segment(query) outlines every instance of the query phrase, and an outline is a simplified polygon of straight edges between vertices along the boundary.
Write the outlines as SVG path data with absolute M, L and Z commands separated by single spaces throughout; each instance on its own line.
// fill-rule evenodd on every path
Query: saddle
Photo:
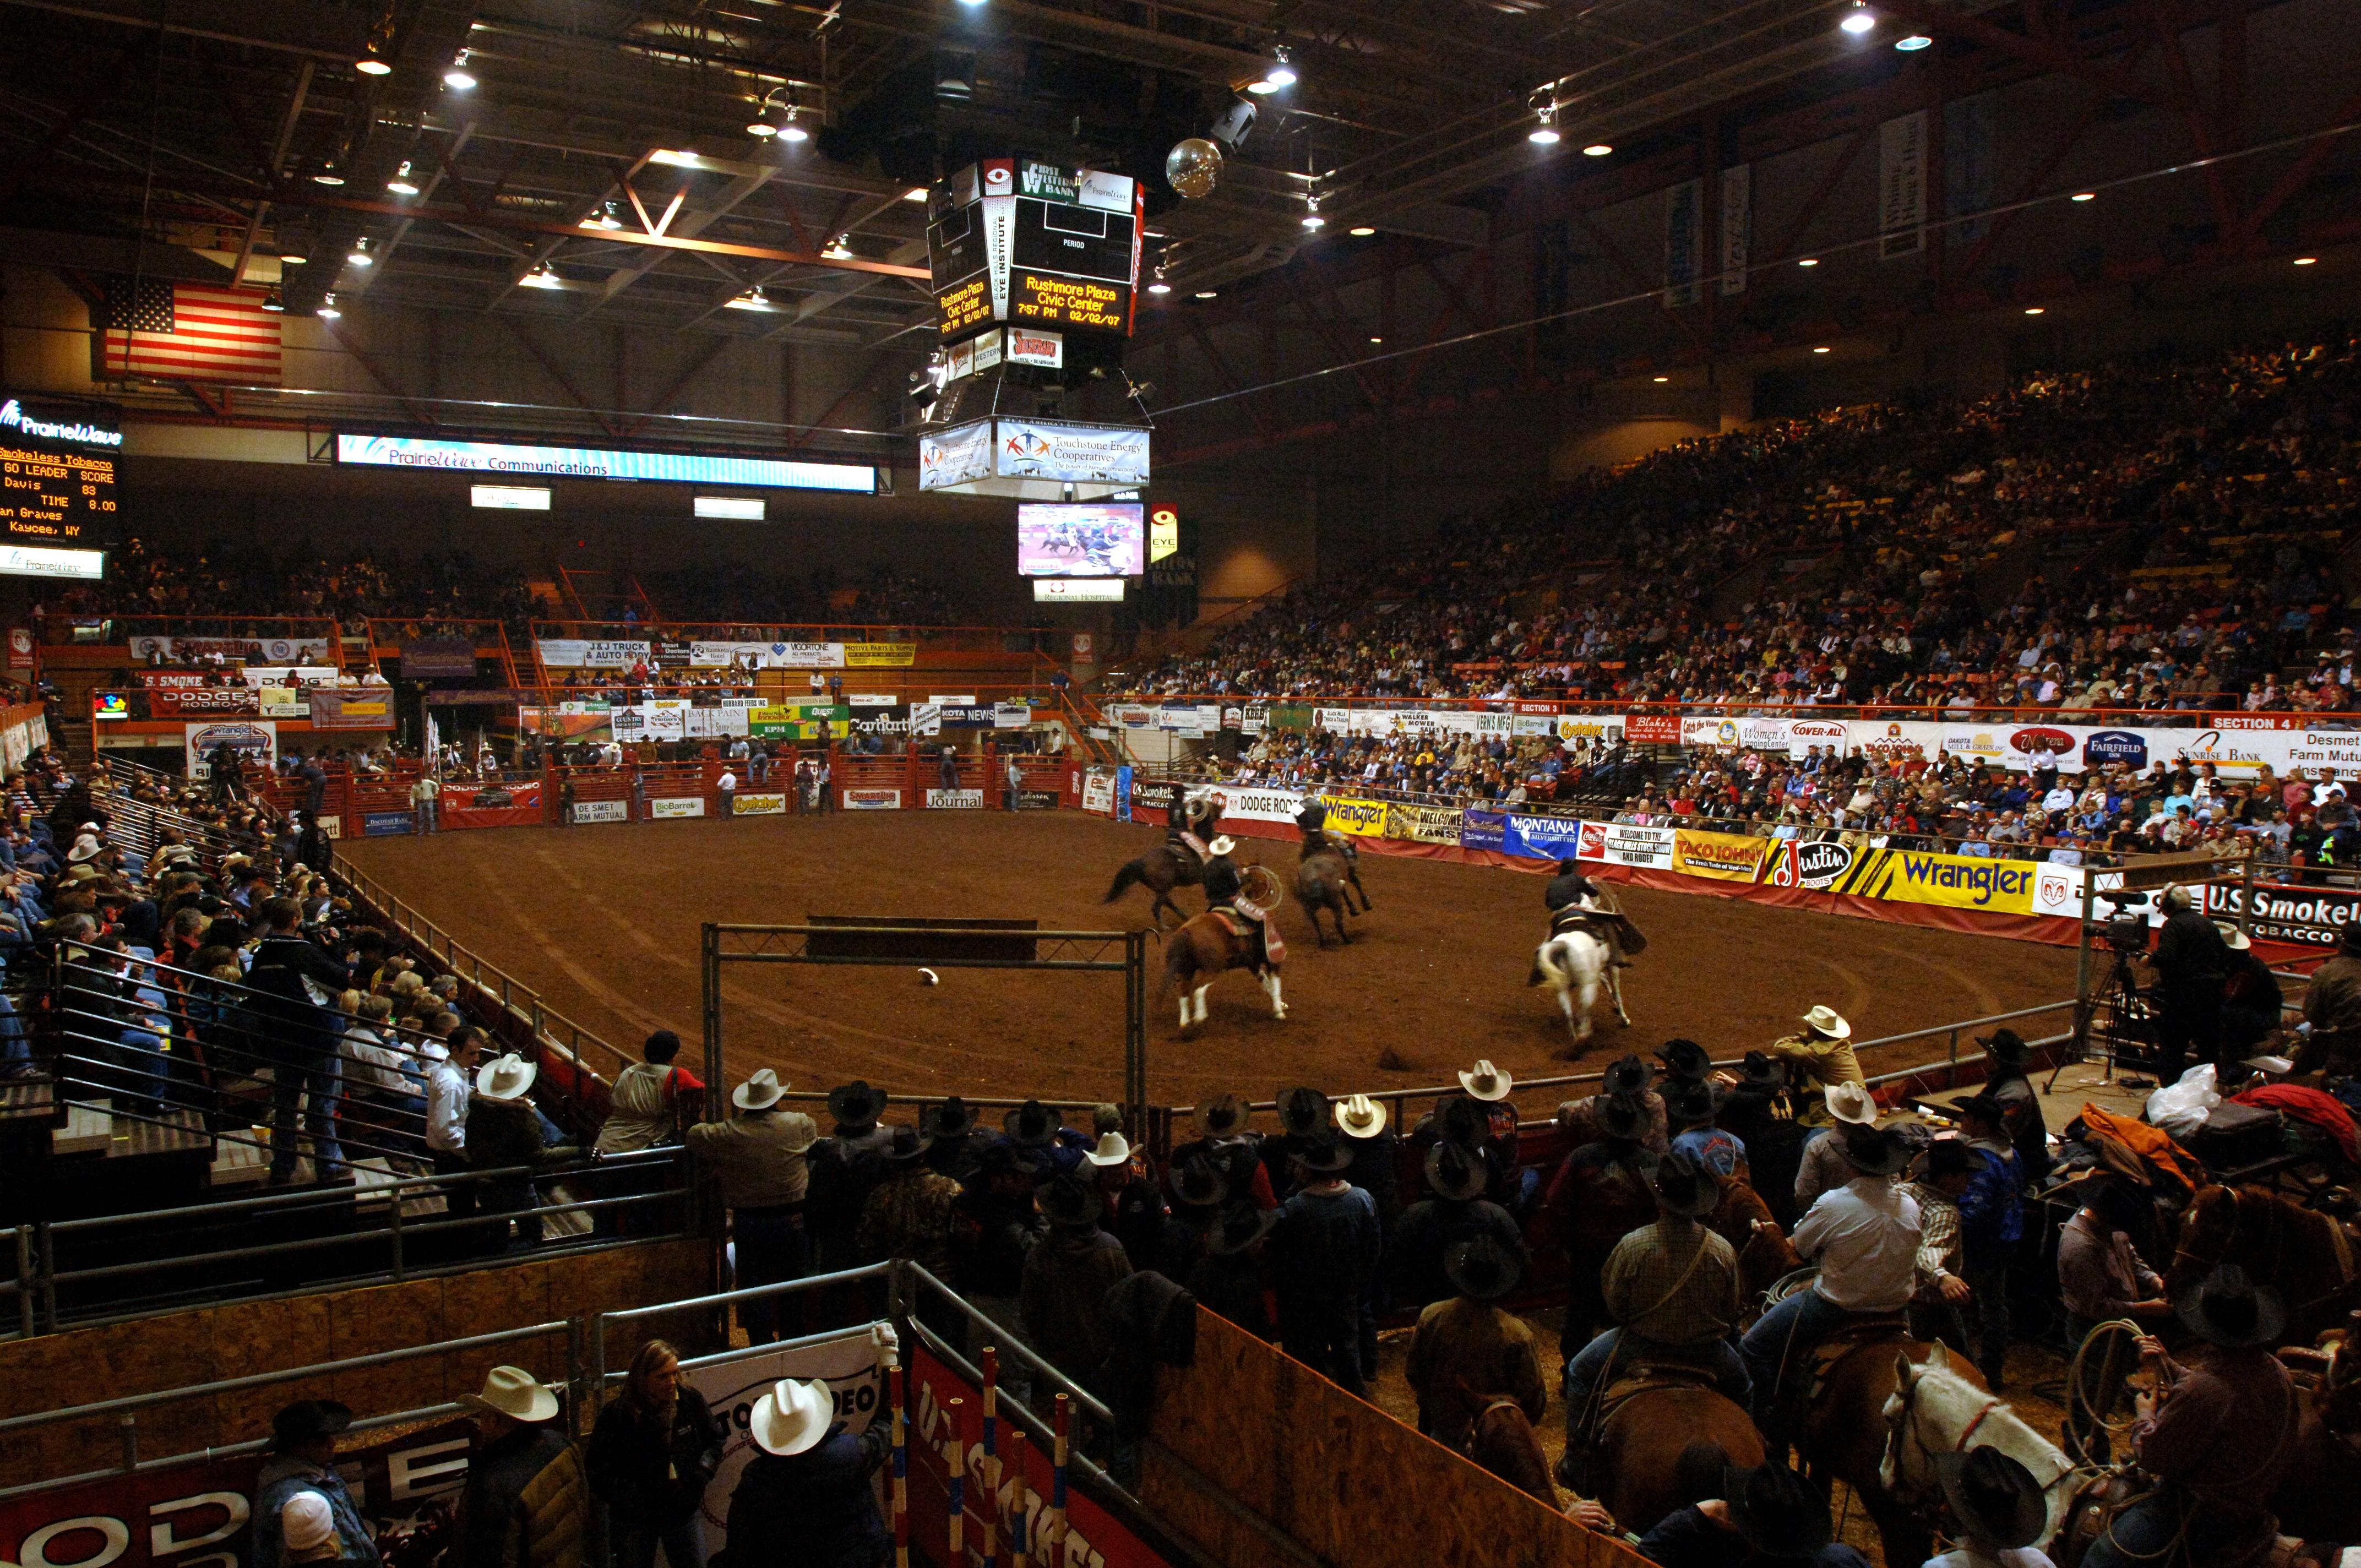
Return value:
M 2118 1515 L 2153 1495 L 2142 1479 L 2127 1469 L 2097 1473 L 2080 1482 L 2066 1506 L 2050 1552 L 2055 1562 L 2070 1564 L 2082 1563 L 2092 1547 L 2106 1535 Z M 2155 1568 L 2303 1568 L 2306 1564 L 2336 1563 L 2337 1547 L 2307 1547 L 2301 1540 L 2279 1533 L 2276 1517 L 2265 1514 L 2247 1530 L 2213 1552 L 2194 1558 L 2178 1542 L 2161 1558 L 2152 1560 Z
M 1617 1369 L 1613 1381 L 1595 1391 L 1576 1428 L 1570 1431 L 1559 1479 L 1587 1496 L 1600 1442 L 1620 1413 L 1642 1394 L 1664 1389 L 1714 1390 L 1715 1379 L 1701 1368 L 1676 1361 L 1642 1361 Z
M 1784 1367 L 1780 1375 L 1780 1401 L 1789 1414 L 1791 1430 L 1799 1430 L 1824 1395 L 1837 1365 L 1863 1345 L 1904 1343 L 1912 1339 L 1905 1312 L 1854 1314 L 1847 1322 L 1811 1348 L 1803 1365 Z

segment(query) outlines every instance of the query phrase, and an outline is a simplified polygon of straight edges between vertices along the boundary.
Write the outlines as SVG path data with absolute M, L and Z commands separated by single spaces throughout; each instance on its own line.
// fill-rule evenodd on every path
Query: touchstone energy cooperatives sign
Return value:
M 877 470 L 872 466 L 653 452 L 635 452 L 339 433 L 335 445 L 338 463 L 478 475 L 531 476 L 603 480 L 656 481 L 874 493 Z

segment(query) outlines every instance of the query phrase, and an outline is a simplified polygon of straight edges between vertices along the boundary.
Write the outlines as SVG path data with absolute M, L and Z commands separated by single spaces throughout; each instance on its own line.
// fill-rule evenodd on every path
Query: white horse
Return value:
M 1579 927 L 1549 938 L 1535 952 L 1532 983 L 1547 982 L 1555 992 L 1576 1044 L 1586 1042 L 1594 1031 L 1590 1014 L 1601 985 L 1605 986 L 1620 1022 L 1627 1027 L 1632 1023 L 1624 1006 L 1620 980 L 1608 943 Z M 1575 908 L 1596 911 L 1596 904 L 1587 896 L 1576 903 Z
M 2023 1464 L 2044 1491 L 2047 1514 L 2044 1533 L 2033 1545 L 2046 1550 L 2066 1519 L 2082 1472 L 2061 1452 L 2024 1421 L 2008 1403 L 1951 1370 L 1946 1354 L 1939 1346 L 1923 1365 L 1898 1357 L 1895 1391 L 1883 1408 L 1890 1434 L 1879 1477 L 1889 1494 L 1905 1501 L 1937 1501 L 1941 1496 L 1934 1464 L 1935 1455 L 1990 1445 Z

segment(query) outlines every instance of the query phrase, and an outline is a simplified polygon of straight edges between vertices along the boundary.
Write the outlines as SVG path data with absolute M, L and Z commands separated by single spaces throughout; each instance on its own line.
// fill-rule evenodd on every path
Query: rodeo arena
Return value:
M 0 1568 L 2116 1568 L 2361 1567 L 2361 5 L 2323 0 L 0 0 Z

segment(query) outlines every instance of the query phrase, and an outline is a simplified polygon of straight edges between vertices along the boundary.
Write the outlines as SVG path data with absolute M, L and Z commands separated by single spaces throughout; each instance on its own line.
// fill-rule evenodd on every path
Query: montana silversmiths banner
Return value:
M 1499 848 L 1508 855 L 1549 860 L 1576 857 L 1581 852 L 1585 827 L 1602 829 L 1596 841 L 1603 845 L 1604 824 L 1586 824 L 1577 818 L 1520 814 L 1511 814 L 1506 818 Z M 1665 863 L 1669 863 L 1670 845 L 1668 832 L 1664 849 Z M 1608 857 L 1602 848 L 1588 858 L 1604 859 Z

